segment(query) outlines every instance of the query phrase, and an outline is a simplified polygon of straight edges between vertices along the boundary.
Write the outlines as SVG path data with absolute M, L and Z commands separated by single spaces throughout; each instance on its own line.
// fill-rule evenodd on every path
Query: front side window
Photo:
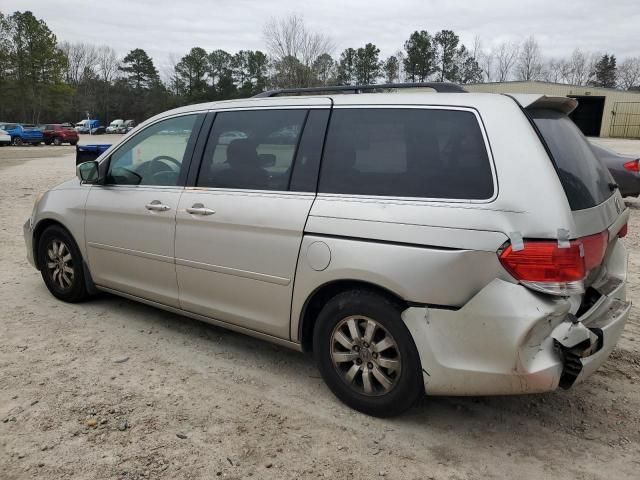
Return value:
M 307 110 L 260 110 L 256 111 L 238 111 L 217 113 L 197 181 L 198 187 L 263 190 L 287 190 L 299 139 L 307 114 Z
M 476 116 L 467 111 L 431 109 L 336 109 L 332 115 L 320 175 L 319 192 L 330 193 L 381 196 L 481 200 L 492 198 L 494 192 L 492 171 L 486 147 Z
M 191 137 L 197 116 L 193 114 L 169 119 L 158 122 L 146 128 L 116 151 L 111 157 L 106 183 L 118 185 L 145 185 L 176 186 L 178 181 L 188 143 Z

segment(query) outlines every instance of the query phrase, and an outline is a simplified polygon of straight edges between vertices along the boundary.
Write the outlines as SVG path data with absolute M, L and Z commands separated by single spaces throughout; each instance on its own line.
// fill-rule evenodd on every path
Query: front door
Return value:
M 85 235 L 89 266 L 94 282 L 98 285 L 175 307 L 179 306 L 174 257 L 175 218 L 180 198 L 184 189 L 182 180 L 189 162 L 199 117 L 192 114 L 162 120 L 143 129 L 114 152 L 111 157 L 104 185 L 96 185 L 91 188 L 86 205 Z
M 178 207 L 176 237 L 176 267 L 182 308 L 186 310 L 281 338 L 289 338 L 290 307 L 297 259 L 307 216 L 315 197 L 315 182 L 328 110 L 283 109 L 248 110 L 217 113 L 203 157 L 196 185 L 185 190 Z

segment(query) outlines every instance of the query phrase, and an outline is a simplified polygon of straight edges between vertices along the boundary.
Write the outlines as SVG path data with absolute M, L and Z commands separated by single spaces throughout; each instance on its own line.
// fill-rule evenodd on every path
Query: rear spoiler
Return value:
M 578 106 L 578 102 L 576 99 L 562 96 L 550 96 L 539 94 L 508 94 L 522 107 L 528 109 L 547 109 L 559 111 L 566 114 L 571 113 Z
M 76 145 L 76 165 L 89 161 L 94 160 L 97 158 L 109 148 L 112 146 L 109 144 L 95 144 L 93 145 Z

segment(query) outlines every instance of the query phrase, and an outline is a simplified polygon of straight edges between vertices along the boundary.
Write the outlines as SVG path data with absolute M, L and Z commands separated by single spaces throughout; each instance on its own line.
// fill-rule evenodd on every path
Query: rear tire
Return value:
M 77 141 L 74 141 L 70 142 L 71 147 L 72 146 L 75 146 L 77 143 Z
M 378 417 L 391 417 L 406 411 L 424 394 L 424 387 L 420 359 L 414 342 L 401 317 L 402 308 L 394 302 L 382 295 L 363 289 L 358 289 L 340 293 L 327 302 L 319 314 L 314 330 L 313 347 L 317 364 L 323 378 L 333 393 L 347 405 L 366 414 Z
M 60 300 L 71 303 L 81 302 L 89 296 L 86 287 L 82 256 L 72 236 L 61 226 L 55 225 L 47 227 L 40 237 L 37 250 L 38 260 L 42 277 L 50 293 Z

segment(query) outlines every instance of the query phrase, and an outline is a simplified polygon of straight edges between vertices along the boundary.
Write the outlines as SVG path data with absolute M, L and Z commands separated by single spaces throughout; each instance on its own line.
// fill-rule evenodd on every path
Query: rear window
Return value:
M 336 109 L 332 115 L 323 158 L 319 186 L 319 192 L 379 196 L 462 199 L 467 200 L 482 200 L 491 198 L 494 192 L 492 172 L 487 150 L 476 116 L 468 111 L 431 109 Z
M 563 113 L 550 110 L 535 110 L 529 112 L 551 152 L 552 158 L 572 210 L 580 210 L 590 208 L 600 204 L 613 194 L 610 185 L 613 181 L 607 169 L 595 156 L 588 142 L 574 123 Z

